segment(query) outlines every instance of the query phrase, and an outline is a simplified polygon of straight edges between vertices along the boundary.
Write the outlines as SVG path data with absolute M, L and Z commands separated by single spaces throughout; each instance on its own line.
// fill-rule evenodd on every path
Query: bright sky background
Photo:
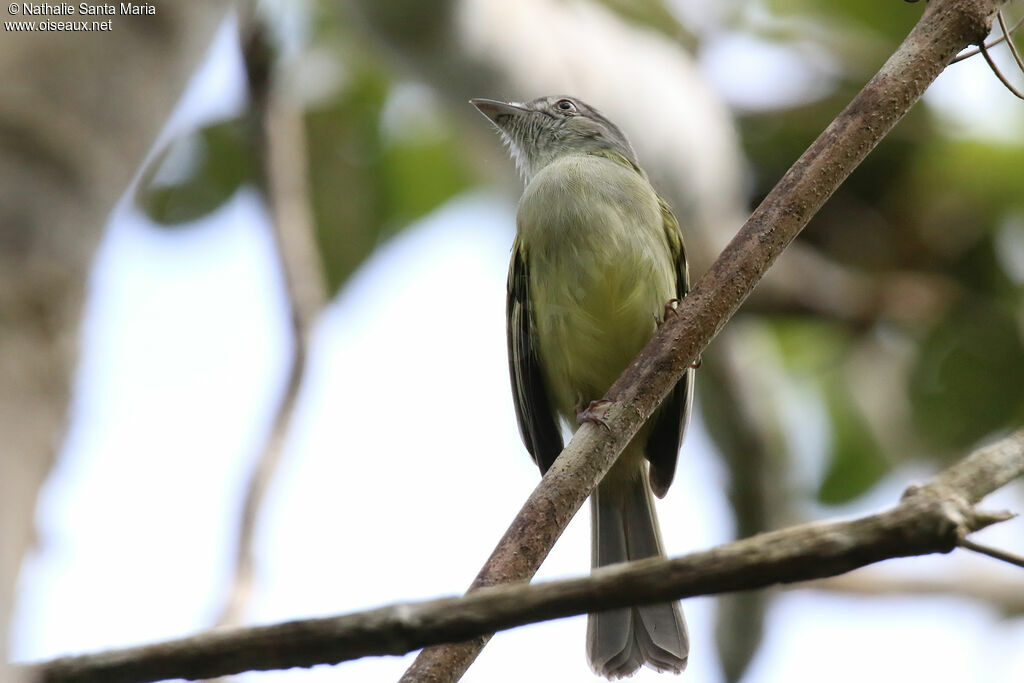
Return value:
M 162 232 L 122 203 L 114 215 L 93 272 L 71 430 L 39 506 L 40 549 L 26 563 L 13 630 L 13 657 L 26 660 L 185 635 L 210 625 L 227 587 L 230 548 L 249 463 L 256 457 L 284 380 L 290 348 L 284 296 L 265 217 L 254 194 L 243 191 L 218 213 L 186 229 Z M 462 592 L 539 478 L 518 437 L 507 379 L 504 321 L 505 277 L 515 209 L 503 197 L 476 194 L 456 199 L 376 252 L 324 314 L 315 331 L 309 370 L 282 467 L 260 521 L 258 590 L 249 618 L 260 623 L 350 611 L 397 601 Z M 1006 622 L 983 606 L 954 599 L 857 599 L 797 591 L 779 598 L 769 618 L 766 641 L 746 681 L 982 680 L 993 683 L 1024 680 L 1024 621 Z M 659 509 L 666 545 L 673 556 L 728 540 L 731 521 L 721 468 L 698 419 L 683 450 L 677 483 Z M 585 617 L 522 628 L 497 635 L 465 677 L 465 681 L 594 681 L 584 658 Z M 232 32 L 225 29 L 164 135 L 238 107 L 243 89 Z M 974 59 L 941 79 L 929 97 L 953 122 L 986 131 L 1000 107 L 969 107 L 1000 88 Z M 251 681 L 395 681 L 411 658 L 371 658 L 334 667 L 246 676 Z M 687 682 L 721 681 L 713 645 L 713 601 L 699 598 L 685 603 L 693 644 Z M 538 577 L 580 575 L 590 566 L 586 507 L 559 542 Z M 728 74 L 729 55 L 771 70 L 757 80 L 786 80 L 787 58 L 751 59 L 756 44 L 720 43 L 705 62 L 710 75 Z M 999 571 L 989 559 L 957 556 L 890 562 L 895 572 Z M 903 485 L 928 473 L 902 470 L 852 509 L 821 511 L 822 516 L 861 513 L 896 502 Z M 1018 522 L 991 532 L 992 543 L 1021 535 Z M 646 669 L 635 681 L 656 680 Z M 1020 501 L 1004 493 L 1005 507 Z

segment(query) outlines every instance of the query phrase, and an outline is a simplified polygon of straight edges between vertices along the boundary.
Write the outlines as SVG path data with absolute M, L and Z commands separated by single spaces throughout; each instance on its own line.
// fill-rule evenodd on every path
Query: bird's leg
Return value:
M 578 423 L 591 422 L 604 427 L 610 430 L 604 418 L 606 412 L 612 401 L 605 399 L 593 400 L 584 408 L 577 411 L 577 419 Z

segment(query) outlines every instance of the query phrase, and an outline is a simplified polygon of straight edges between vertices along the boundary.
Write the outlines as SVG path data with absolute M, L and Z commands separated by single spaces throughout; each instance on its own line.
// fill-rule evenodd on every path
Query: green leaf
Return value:
M 796 373 L 815 375 L 833 370 L 847 352 L 849 345 L 849 334 L 838 325 L 829 321 L 798 318 L 793 319 L 779 318 L 771 321 L 770 328 L 774 333 L 778 349 L 787 368 Z
M 1024 175 L 1024 147 L 1001 141 L 991 142 L 957 140 L 935 142 L 922 146 L 915 156 L 899 198 L 911 209 L 908 213 L 913 229 L 927 248 L 943 259 L 954 258 L 998 227 L 1008 211 L 1024 209 L 1024 197 L 1020 180 Z
M 832 432 L 828 467 L 817 493 L 818 501 L 827 504 L 839 504 L 847 502 L 866 492 L 889 471 L 890 466 L 862 413 L 854 402 L 848 389 L 837 372 L 825 379 L 824 398 L 830 419 Z
M 451 138 L 432 137 L 421 141 L 404 140 L 387 148 L 382 159 L 383 191 L 386 195 L 384 221 L 386 225 L 402 225 L 423 216 L 466 188 L 470 183 L 470 179 L 455 149 L 454 142 Z
M 622 17 L 632 22 L 655 30 L 665 35 L 682 41 L 690 47 L 695 43 L 695 39 L 682 25 L 663 0 L 599 0 L 597 1 Z
M 837 323 L 802 319 L 779 319 L 772 324 L 778 348 L 787 370 L 807 381 L 823 401 L 829 418 L 830 443 L 826 471 L 817 491 L 817 500 L 828 505 L 844 503 L 866 492 L 888 472 L 890 465 L 863 414 L 853 399 L 845 374 L 845 360 L 851 348 L 852 336 Z
M 346 88 L 330 101 L 305 115 L 311 191 L 317 242 L 330 292 L 335 292 L 379 243 L 383 209 L 380 203 L 380 113 L 387 96 L 388 84 L 383 72 L 365 67 L 354 67 Z
M 384 133 L 381 118 L 391 91 L 391 84 L 386 74 L 371 63 L 353 62 L 347 85 L 333 100 L 307 114 L 306 120 L 311 182 L 317 241 L 330 290 L 335 293 L 379 244 L 467 187 L 471 177 L 460 160 L 455 134 L 441 123 L 436 126 L 414 126 L 415 130 Z
M 135 197 L 136 204 L 157 224 L 167 227 L 177 227 L 208 215 L 226 203 L 242 184 L 254 179 L 254 160 L 243 118 L 236 118 L 211 124 L 172 140 L 154 159 L 144 172 Z
M 814 16 L 852 31 L 862 31 L 866 30 L 883 35 L 892 41 L 901 40 L 909 31 L 920 17 L 923 8 L 916 8 L 913 4 L 901 3 L 895 4 L 890 0 L 833 0 L 827 3 L 823 3 L 816 0 L 769 0 L 768 7 L 772 12 L 781 15 Z
M 1024 350 L 1016 320 L 1011 310 L 986 301 L 967 301 L 955 308 L 927 334 L 921 345 L 910 379 L 910 398 L 914 423 L 926 440 L 935 445 L 958 449 L 969 446 L 993 431 L 1008 427 L 1018 421 L 1024 413 Z
M 1008 275 L 997 253 L 994 234 L 987 234 L 970 248 L 963 252 L 957 260 L 949 265 L 948 270 L 958 281 L 972 292 L 993 301 L 997 300 L 1011 302 L 1018 300 L 1021 293 L 1019 286 Z
M 1007 206 L 1024 207 L 1024 195 L 1021 191 L 1020 179 L 1024 171 L 1024 146 L 1003 140 L 987 141 L 955 139 L 942 141 L 924 147 L 915 164 L 916 179 L 922 192 L 927 191 L 934 193 L 937 188 L 956 188 L 956 194 L 962 194 L 981 207 L 988 206 L 1002 208 Z

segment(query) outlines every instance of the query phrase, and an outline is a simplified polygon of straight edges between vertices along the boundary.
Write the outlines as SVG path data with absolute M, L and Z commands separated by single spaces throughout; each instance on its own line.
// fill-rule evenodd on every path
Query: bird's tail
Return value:
M 686 666 L 688 654 L 688 634 L 679 602 L 675 602 L 612 610 L 591 614 L 588 618 L 587 651 L 590 664 L 596 673 L 610 679 L 632 675 L 643 663 L 659 671 L 681 672 Z M 591 495 L 592 529 L 592 564 L 595 568 L 616 563 L 664 555 L 645 464 L 626 482 L 620 480 L 603 482 Z

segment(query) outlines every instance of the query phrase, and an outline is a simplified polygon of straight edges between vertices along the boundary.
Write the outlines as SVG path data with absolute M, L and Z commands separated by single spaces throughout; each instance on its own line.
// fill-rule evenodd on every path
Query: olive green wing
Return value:
M 690 417 L 694 391 L 694 370 L 690 367 L 666 398 L 653 418 L 654 424 L 645 448 L 645 455 L 650 463 L 650 479 L 652 490 L 659 498 L 665 495 L 673 479 L 679 452 Z M 676 219 L 666 202 L 659 197 L 666 239 L 673 259 L 676 275 L 676 297 L 681 301 L 689 291 L 689 276 L 682 236 Z
M 507 326 L 508 358 L 515 410 L 522 439 L 533 459 L 544 474 L 563 449 L 563 442 L 557 419 L 548 394 L 538 347 L 529 281 L 528 260 L 518 239 L 514 242 L 508 280 L 507 309 Z

